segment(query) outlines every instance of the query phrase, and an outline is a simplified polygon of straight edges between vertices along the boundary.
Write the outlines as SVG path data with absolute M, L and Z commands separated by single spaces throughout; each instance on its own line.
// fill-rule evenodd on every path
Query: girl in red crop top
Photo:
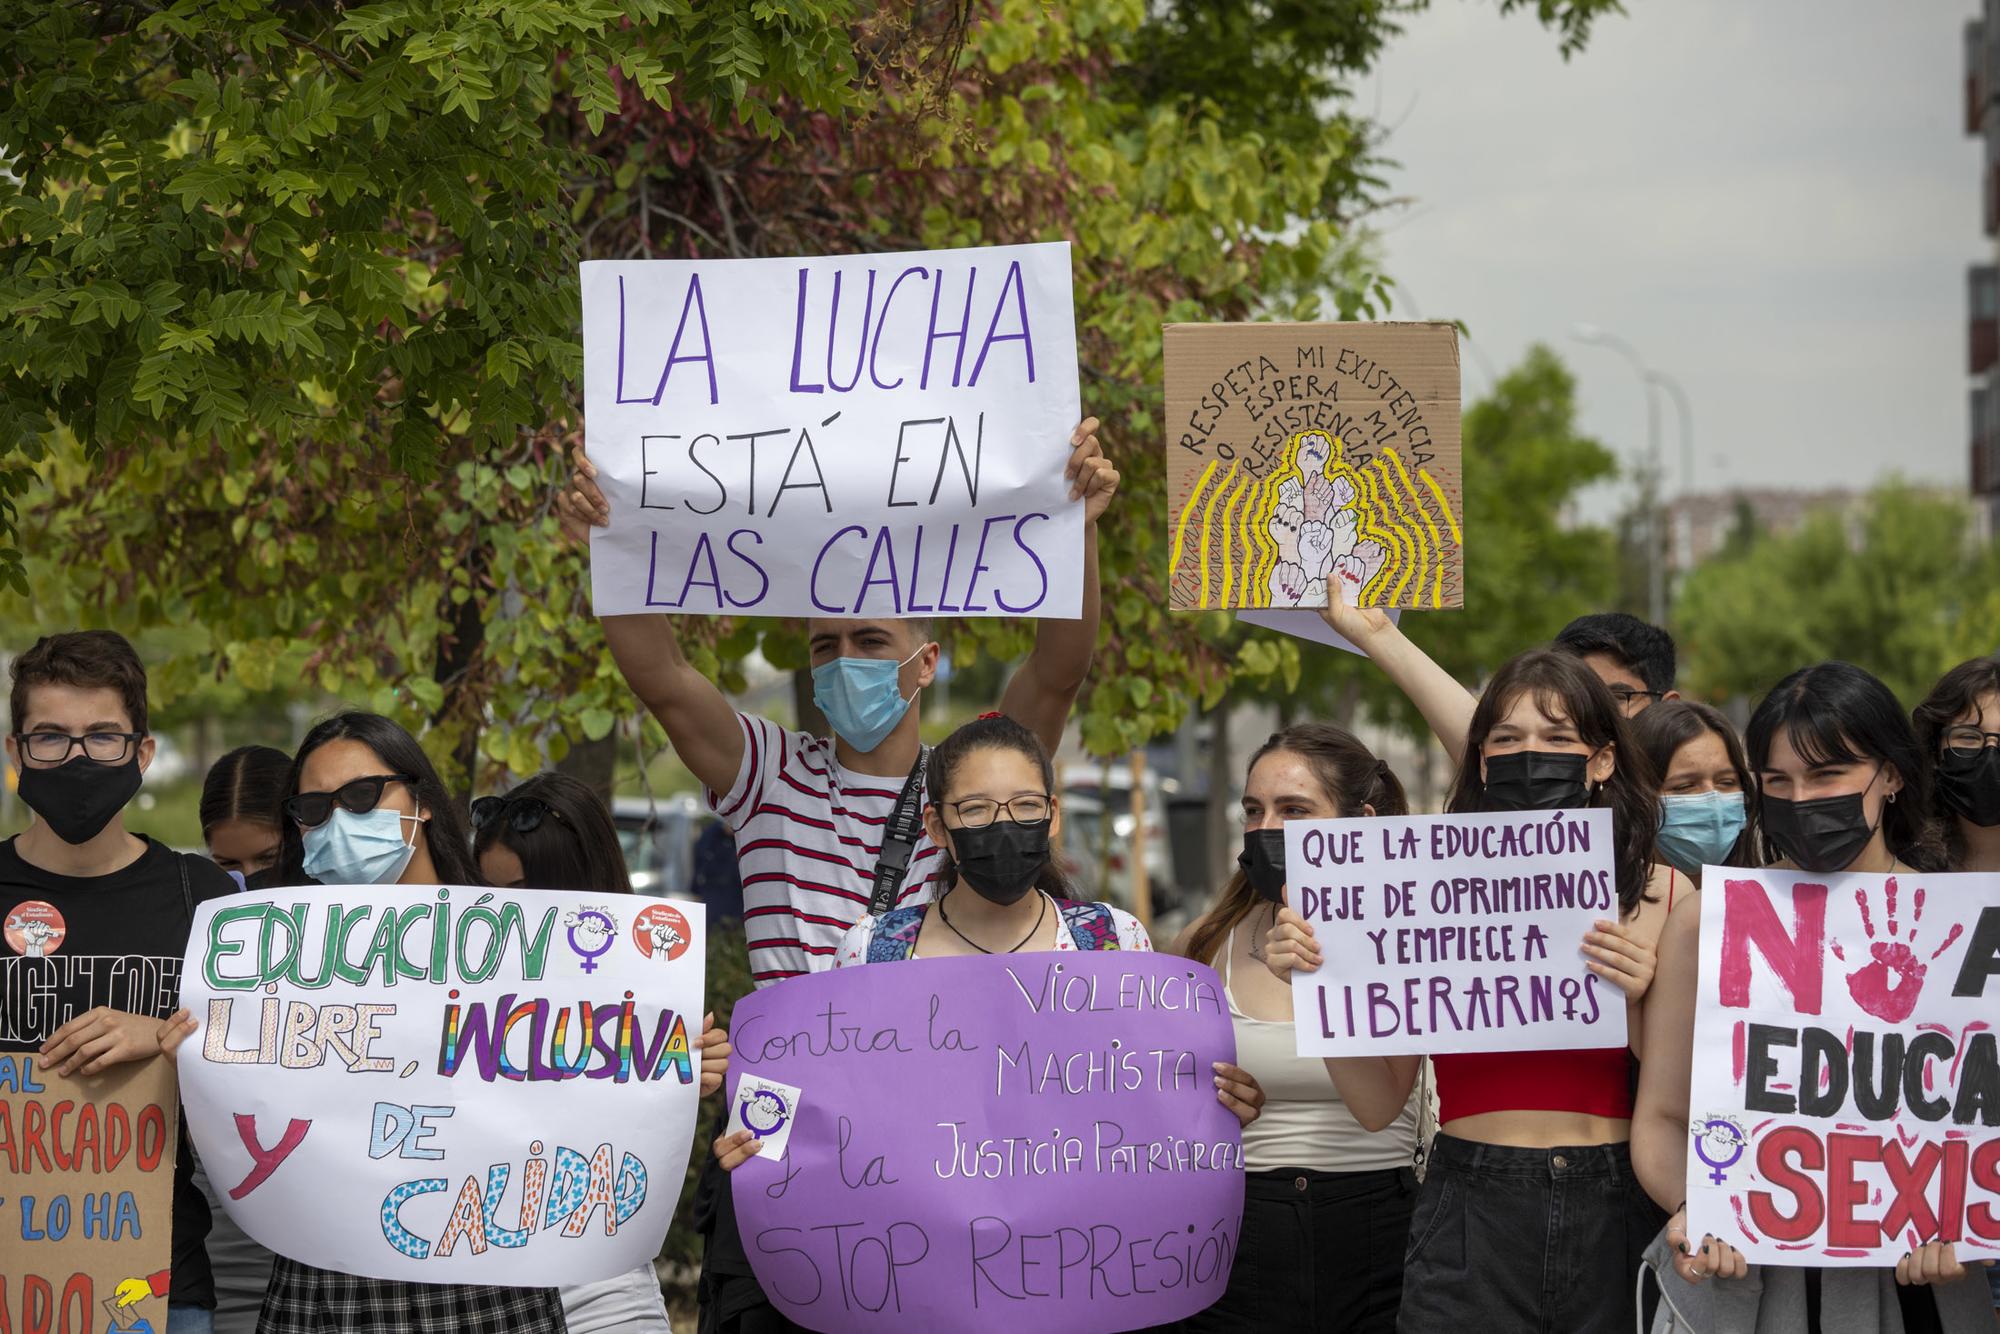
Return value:
M 1591 972 L 1626 999 L 1632 1046 L 1598 1051 L 1510 1052 L 1434 1057 L 1442 1130 L 1433 1143 L 1408 1242 L 1400 1330 L 1434 1331 L 1468 1326 L 1508 1330 L 1625 1331 L 1636 1322 L 1631 1285 L 1641 1254 L 1665 1220 L 1632 1172 L 1628 1145 L 1634 1066 L 1665 897 L 1649 888 L 1658 815 L 1656 792 L 1636 756 L 1624 715 L 1607 686 L 1580 658 L 1561 650 L 1532 650 L 1504 664 L 1477 702 L 1375 611 L 1336 607 L 1323 613 L 1331 626 L 1367 653 L 1413 699 L 1460 766 L 1446 805 L 1451 812 L 1609 808 L 1612 816 L 1620 920 L 1602 920 L 1579 944 Z M 1409 1096 L 1420 1057 L 1331 1058 L 1326 1062 L 1343 1099 L 1365 1126 L 1380 1125 Z M 1319 967 L 1322 959 L 1307 922 L 1287 908 L 1266 945 L 1274 971 Z

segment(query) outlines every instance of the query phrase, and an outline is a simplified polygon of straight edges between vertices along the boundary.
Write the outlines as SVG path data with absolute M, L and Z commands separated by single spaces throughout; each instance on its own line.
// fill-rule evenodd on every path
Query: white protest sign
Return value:
M 1317 972 L 1293 972 L 1295 1027 L 1300 1056 L 1404 1055 L 1622 1047 L 1628 1042 L 1623 992 L 1589 972 L 1579 946 L 1596 921 L 1619 918 L 1610 811 L 1598 810 L 1423 816 L 1285 822 L 1290 904 L 1312 925 L 1325 960 Z
M 1080 409 L 1068 243 L 813 258 L 697 261 L 593 261 L 582 264 L 586 444 L 613 512 L 609 527 L 592 534 L 593 609 L 600 615 L 655 611 L 767 616 L 1031 616 L 1076 619 L 1081 613 L 1083 503 L 1070 501 L 1064 471 Z
M 458 887 L 321 886 L 228 896 L 199 906 L 185 961 L 181 998 L 200 1024 L 178 1055 L 186 1124 L 227 1211 L 256 1242 L 293 1259 L 335 1271 L 418 1282 L 548 1286 L 614 1276 L 656 1256 L 674 1210 L 692 1139 L 699 1086 L 705 928 L 701 905 L 624 895 Z
M 1960 1262 L 2000 1257 L 2000 954 L 2000 875 L 1818 873 L 1706 867 L 1703 878 L 1687 1171 L 1689 1235 L 1713 1234 L 1759 1264 L 1891 1267 L 1906 1253 L 1931 1240 L 1953 1242 Z
M 1317 611 L 1275 610 L 1237 610 L 1232 614 L 1241 622 L 1279 632 L 1293 637 L 1327 645 L 1349 653 L 1365 656 L 1362 650 L 1329 626 Z M 1393 624 L 1399 622 L 1402 614 L 1401 609 L 1387 609 L 1385 614 Z

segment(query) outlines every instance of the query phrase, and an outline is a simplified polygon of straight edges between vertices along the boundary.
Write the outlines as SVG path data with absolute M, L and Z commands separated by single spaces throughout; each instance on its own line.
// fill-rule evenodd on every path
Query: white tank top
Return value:
M 1298 1056 L 1293 1022 L 1248 1017 L 1238 1008 L 1230 987 L 1234 934 L 1223 943 L 1223 978 L 1237 1043 L 1237 1064 L 1256 1078 L 1267 1096 L 1259 1118 L 1241 1132 L 1246 1165 L 1251 1172 L 1293 1167 L 1337 1173 L 1398 1168 L 1412 1165 L 1417 1132 L 1418 1106 L 1416 1089 L 1394 1124 L 1377 1134 L 1366 1131 L 1346 1108 L 1321 1058 Z

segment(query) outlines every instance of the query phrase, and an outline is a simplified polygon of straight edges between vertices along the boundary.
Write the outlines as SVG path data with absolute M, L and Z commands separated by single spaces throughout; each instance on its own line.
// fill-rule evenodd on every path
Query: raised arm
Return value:
M 1415 705 L 1455 765 L 1461 763 L 1476 701 L 1471 692 L 1408 640 L 1380 608 L 1357 608 L 1338 602 L 1320 612 L 1328 625 L 1364 652 Z
M 1071 434 L 1072 451 L 1065 469 L 1072 499 L 1082 498 L 1085 504 L 1085 535 L 1081 617 L 1077 620 L 1043 619 L 1038 622 L 1035 647 L 1009 680 L 1000 703 L 1000 711 L 1034 731 L 1053 755 L 1060 747 L 1072 705 L 1091 667 L 1100 622 L 1100 596 L 1097 525 L 1116 491 L 1120 475 L 1104 455 L 1097 435 L 1098 419 L 1086 417 Z
M 1423 1059 L 1418 1056 L 1378 1057 L 1322 1058 L 1344 1104 L 1363 1128 L 1372 1133 L 1382 1131 L 1394 1123 L 1408 1103 Z
M 632 691 L 662 725 L 677 755 L 696 779 L 714 792 L 726 792 L 735 784 L 746 744 L 736 711 L 719 688 L 686 660 L 669 616 L 658 614 L 606 616 L 600 619 L 613 658 Z M 589 528 L 609 526 L 610 506 L 596 482 L 596 468 L 580 449 L 576 453 L 572 485 L 558 496 L 558 510 L 564 533 L 573 543 L 587 543 Z

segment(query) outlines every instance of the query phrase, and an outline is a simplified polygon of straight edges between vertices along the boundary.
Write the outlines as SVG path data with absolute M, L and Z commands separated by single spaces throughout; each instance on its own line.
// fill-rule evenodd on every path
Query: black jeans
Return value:
M 1411 1334 L 1463 1331 L 1473 1334 L 1625 1334 L 1635 1327 L 1633 1297 L 1640 1256 L 1666 1220 L 1632 1173 L 1628 1146 L 1623 1143 L 1541 1150 L 1481 1144 L 1441 1134 L 1434 1141 L 1412 1221 L 1398 1328 Z
M 1233 1334 L 1253 1330 L 1321 1331 L 1360 1334 L 1388 1334 L 1396 1328 L 1406 1240 L 1417 1189 L 1414 1173 L 1408 1168 L 1336 1173 L 1288 1168 L 1247 1173 L 1243 1225 L 1226 1292 L 1216 1304 L 1174 1327 L 1186 1334 Z
M 692 1213 L 694 1226 L 705 1242 L 698 1282 L 698 1334 L 805 1334 L 774 1307 L 756 1280 L 741 1241 L 729 1178 L 711 1152 L 703 1158 Z

